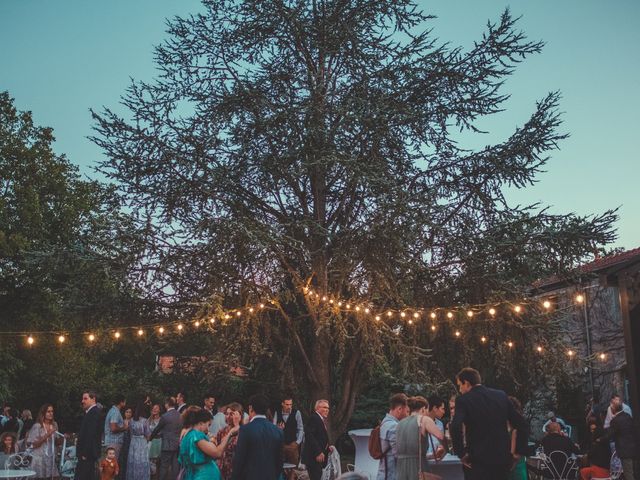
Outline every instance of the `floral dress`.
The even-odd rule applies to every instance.
[[[222,480],[231,480],[233,456],[236,448],[238,436],[236,435],[229,439],[226,447],[221,458],[217,460],[218,467],[220,468]],[[216,440],[218,445],[222,442],[223,437],[231,430],[231,426],[227,426],[220,430],[216,436]]]
[[[128,456],[127,459],[126,480],[149,480],[150,476],[150,463],[147,437],[150,435],[149,425],[145,418],[141,418],[138,420],[131,420],[129,424],[129,431],[131,436]]]

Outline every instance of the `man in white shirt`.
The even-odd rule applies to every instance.
[[[632,411],[630,407],[622,401],[621,397],[617,394],[613,394],[611,398],[609,406],[608,405],[606,416],[604,422],[604,429],[609,428],[612,419],[614,415],[612,412],[612,408],[614,404],[622,404],[622,411],[626,413],[632,418]]]
[[[382,420],[380,428],[380,443],[384,456],[379,462],[379,466],[377,474],[377,480],[396,480],[396,459],[397,455],[396,444],[396,431],[398,422],[408,416],[410,412],[407,402],[408,398],[404,393],[391,395],[390,402],[390,407],[389,411]]]
[[[300,458],[300,446],[304,437],[304,427],[302,417],[299,410],[294,410],[292,397],[288,396],[282,400],[280,409],[276,410],[272,423],[282,430],[284,435],[284,461],[289,464],[298,465]]]
[[[444,425],[441,419],[443,418],[446,411],[444,399],[432,394],[428,399],[429,406],[427,415],[431,418],[439,429],[444,433]],[[437,451],[439,456],[444,454],[444,448],[439,449],[441,445],[440,441],[433,435],[429,433],[427,454],[433,457]]]

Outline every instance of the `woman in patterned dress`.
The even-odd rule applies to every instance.
[[[234,427],[238,427],[242,421],[243,411],[242,407],[239,403],[233,402],[227,406],[225,413],[226,421],[227,425],[216,434],[216,444],[220,444],[222,440]],[[231,480],[233,456],[236,447],[238,436],[231,436],[223,452],[222,457],[217,460],[217,463],[220,469],[222,480]]]
[[[151,432],[146,417],[145,419],[147,407],[145,403],[141,402],[136,407],[135,412],[129,423],[130,442],[127,460],[126,475],[126,480],[149,480],[150,476],[150,465],[148,445],[148,440]]]
[[[50,404],[44,404],[40,409],[35,423],[31,428],[26,437],[26,443],[32,447],[31,453],[32,457],[31,469],[36,471],[36,478],[43,479],[58,478],[59,474],[56,463],[55,456],[55,443],[58,426],[54,419],[54,407]]]

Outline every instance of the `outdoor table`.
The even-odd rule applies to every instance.
[[[14,478],[16,479],[21,478],[35,477],[36,472],[32,470],[13,470],[9,469],[9,470],[2,469],[0,472],[0,478],[8,478],[6,479]]]
[[[366,475],[371,479],[375,479],[378,471],[379,461],[374,459],[369,455],[368,448],[368,442],[372,429],[357,429],[348,432],[354,443],[356,448],[354,471]],[[464,477],[460,459],[456,456],[447,454],[443,459],[437,462],[430,460],[429,462],[432,472],[447,480],[463,480]]]

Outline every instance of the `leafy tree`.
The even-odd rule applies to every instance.
[[[462,147],[459,133],[480,135],[478,119],[500,112],[506,99],[502,84],[522,59],[541,50],[543,43],[528,41],[507,10],[468,51],[437,40],[426,26],[433,20],[409,0],[263,0],[259,1],[205,0],[203,13],[168,22],[169,39],[155,49],[159,77],[150,83],[134,81],[122,99],[131,116],[125,119],[109,109],[95,114],[96,141],[109,157],[100,167],[121,189],[146,241],[144,289],[162,308],[177,308],[181,315],[210,314],[220,306],[233,307],[252,300],[271,297],[273,309],[258,317],[244,317],[216,331],[225,358],[283,379],[290,385],[304,386],[311,399],[323,397],[333,400],[333,431],[342,432],[353,411],[356,398],[371,374],[395,366],[398,374],[425,372],[424,326],[410,328],[394,319],[376,322],[364,314],[353,314],[321,300],[324,295],[358,299],[384,308],[474,303],[514,297],[535,278],[568,269],[613,239],[614,211],[591,217],[549,214],[541,205],[511,205],[505,197],[504,188],[530,186],[564,136],[559,130],[558,93],[544,94],[527,120],[502,142],[474,151]],[[310,287],[319,297],[303,294],[303,288]]]
[[[15,333],[0,338],[3,368],[0,377],[0,398],[29,403],[31,409],[46,401],[56,401],[65,415],[78,408],[78,391],[85,386],[111,388],[107,385],[118,363],[84,349],[82,338],[72,338],[62,347],[56,348],[56,333],[83,331],[105,326],[121,326],[137,320],[144,315],[128,277],[135,255],[135,240],[114,190],[96,182],[81,179],[76,168],[64,156],[54,154],[52,129],[34,125],[31,113],[18,111],[8,93],[1,92],[0,101],[0,331]],[[28,348],[26,342],[27,332],[53,332],[36,336],[34,345]]]

